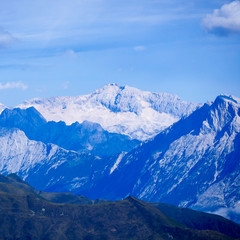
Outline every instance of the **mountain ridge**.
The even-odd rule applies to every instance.
[[[0,226],[0,238],[5,239],[100,239],[138,239],[142,240],[149,239],[183,239],[188,240],[192,239],[199,240],[207,239],[212,240],[232,240],[240,236],[240,226],[237,224],[223,218],[209,214],[201,213],[189,210],[186,215],[186,211],[172,206],[168,206],[160,204],[156,207],[152,204],[147,203],[130,196],[123,200],[112,202],[104,202],[96,204],[87,204],[83,198],[84,204],[76,204],[56,203],[50,202],[45,199],[33,188],[20,179],[16,175],[6,176],[0,175],[0,196],[1,208],[0,215],[1,219]],[[202,222],[199,230],[195,225],[204,218],[206,225]],[[185,219],[191,217],[187,224],[192,224],[190,228],[180,222],[186,222]],[[180,221],[175,221],[176,216]],[[179,211],[182,212],[179,219]],[[171,214],[170,218],[167,214]],[[12,227],[14,222],[14,228]]]
[[[239,159],[240,153],[240,102],[238,98],[227,95],[220,95],[212,102],[206,103],[167,128],[151,139],[141,144],[129,152],[120,152],[115,155],[101,158],[94,155],[65,150],[54,145],[48,145],[41,142],[27,140],[20,130],[12,129],[2,129],[0,146],[1,152],[1,171],[5,174],[10,173],[9,167],[14,167],[10,170],[18,173],[36,187],[41,190],[59,192],[63,191],[86,195],[88,197],[114,200],[124,198],[128,195],[132,195],[143,200],[164,202],[184,207],[190,207],[197,210],[219,213],[240,223],[239,208],[240,196],[238,190],[240,186],[240,163]],[[30,164],[34,156],[40,157],[43,151],[46,157],[49,153],[51,158],[43,158],[35,166]],[[24,123],[24,118],[28,116],[19,114],[21,118],[17,118],[16,122]],[[90,123],[90,128],[100,129],[97,123]],[[29,150],[28,145],[37,147],[41,154],[37,154],[34,148]],[[61,129],[68,127],[64,122],[59,122]],[[11,110],[6,110],[7,119],[11,120],[10,115]],[[131,110],[137,115],[138,105]],[[51,133],[52,122],[48,122],[51,126],[47,131]],[[19,111],[29,111],[38,112],[32,109],[28,110],[16,110]],[[31,129],[36,126],[33,120],[33,126],[28,129],[31,133]],[[46,124],[45,120],[40,119],[41,124]],[[63,135],[65,142],[69,139]],[[82,124],[88,126],[89,121]],[[7,137],[14,133],[14,137]],[[11,144],[11,152],[8,144]],[[115,85],[111,87],[118,89]],[[13,165],[14,160],[17,164]],[[41,183],[38,182],[41,177]]]
[[[126,86],[120,86],[116,84],[109,84],[89,94],[75,97],[55,97],[43,99],[33,99],[16,106],[22,108],[27,108],[31,106],[35,107],[48,121],[64,121],[68,124],[71,124],[76,121],[81,123],[85,120],[98,123],[107,131],[124,134],[139,140],[145,140],[152,137],[168,126],[180,119],[183,115],[187,115],[197,108],[200,105],[181,100],[177,96],[165,93],[153,93]]]
[[[239,185],[240,163],[239,158],[240,138],[240,129],[239,102],[234,101],[221,97],[216,98],[215,102],[206,104],[201,107],[188,116],[180,120],[159,134],[154,138],[134,149],[123,157],[115,170],[95,188],[96,192],[98,188],[102,189],[102,197],[113,199],[124,197],[129,194],[144,200],[165,202],[184,207],[190,207],[198,210],[215,212],[221,209],[235,209],[236,217],[235,221],[239,221],[238,208],[240,197],[237,191]]]
[[[5,109],[0,115],[0,127],[11,128],[17,128],[25,132],[26,136],[31,140],[41,141],[46,144],[52,143],[67,150],[89,153],[102,157],[107,157],[119,153],[129,151],[140,143],[138,140],[131,140],[128,136],[115,133],[110,133],[105,130],[97,123],[93,123],[86,120],[80,124],[77,121],[69,126],[63,121],[57,122],[51,121],[47,122],[43,116],[33,107],[25,109],[16,108],[12,109]]]

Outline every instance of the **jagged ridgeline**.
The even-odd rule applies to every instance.
[[[143,202],[133,197],[129,197],[123,200],[114,202],[102,201],[94,201],[82,196],[77,196],[67,193],[53,193],[39,192],[23,181],[17,176],[12,174],[7,177],[0,175],[0,201],[1,205],[0,218],[0,239],[34,239],[39,240],[54,239],[66,239],[70,240],[85,239],[137,239],[141,240],[150,239],[189,239],[201,240],[205,239],[214,240],[227,240],[235,239],[240,237],[240,226],[235,223],[218,216],[179,208],[168,205]],[[54,202],[47,201],[47,199],[53,200]]]
[[[240,197],[239,193],[240,185],[239,177],[240,175],[240,103],[239,99],[221,95],[212,103],[205,104],[187,117],[182,119],[168,128],[158,135],[152,140],[134,149],[123,157],[114,172],[97,184],[96,188],[93,190],[94,194],[101,189],[101,195],[110,199],[120,198],[129,194],[148,201],[160,201],[173,204],[184,207],[188,207],[204,211],[209,211],[219,213],[239,221]]]
[[[47,122],[43,116],[33,107],[29,108],[25,109],[16,108],[3,110],[0,116],[0,127],[8,129],[18,129],[24,132],[27,138],[31,140],[41,141],[41,142],[46,144],[51,143],[63,148],[67,150],[71,150],[79,152],[91,153],[100,157],[113,155],[123,151],[127,152],[131,150],[141,142],[124,135],[115,133],[111,133],[105,130],[97,123],[86,121],[81,123],[75,122],[69,126],[63,121],[56,122],[52,121]]]
[[[28,108],[32,106],[36,108],[48,121],[63,121],[70,125],[76,121],[81,123],[86,120],[100,124],[106,131],[128,135],[132,138],[142,141],[154,136],[162,130],[178,120],[185,115],[190,113],[195,110],[198,104],[184,101],[177,96],[165,93],[153,93],[126,86],[120,86],[116,84],[109,84],[88,95],[73,97],[55,97],[44,99],[33,99],[25,102],[18,107],[23,108]]]
[[[122,199],[130,195],[134,196],[143,200],[169,203],[183,207],[188,207],[199,210],[217,213],[239,222],[240,197],[239,193],[240,157],[240,100],[234,97],[223,95],[218,96],[214,102],[210,102],[200,106],[184,102],[171,95],[145,92],[127,87],[120,87],[116,85],[108,85],[103,88],[89,95],[78,97],[69,97],[40,100],[33,100],[24,104],[23,109],[5,109],[0,116],[0,169],[3,174],[15,173],[39,190],[54,192],[68,192],[85,195],[90,198],[95,199],[99,198],[111,200]],[[124,119],[123,123],[134,123],[135,118],[140,119],[131,131],[139,127],[139,123],[148,119],[152,130],[153,122],[160,116],[175,116],[175,123],[164,130],[158,129],[158,134],[147,141],[143,142],[128,136],[118,133],[109,132],[97,123],[86,121],[69,125],[64,122],[47,121],[44,117],[53,118],[66,117],[71,109],[82,111],[88,109],[97,109],[95,113],[97,118],[108,117],[110,126],[114,122],[114,118]],[[140,131],[144,130],[148,137],[154,134],[142,125]],[[152,122],[152,115],[147,114],[155,110],[157,118]],[[38,110],[32,107],[25,109],[31,102]],[[76,113],[73,118],[81,116]]]

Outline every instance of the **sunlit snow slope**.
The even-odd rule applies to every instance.
[[[77,121],[81,123],[85,120],[98,123],[105,129],[109,131],[128,135],[133,138],[144,140],[150,138],[181,118],[182,116],[187,115],[196,109],[197,105],[190,102],[186,102],[177,97],[177,96],[165,93],[153,93],[126,86],[120,86],[116,84],[109,84],[88,95],[73,97],[55,97],[43,99],[34,99],[27,101],[17,107],[23,108],[27,108],[31,106],[35,107],[47,120],[60,121],[60,120],[65,121],[67,124],[71,124]]]

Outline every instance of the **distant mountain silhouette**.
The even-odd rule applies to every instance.
[[[33,140],[40,141],[46,144],[51,143],[55,144],[65,149],[81,152],[89,152],[100,157],[113,155],[123,151],[127,152],[131,150],[140,143],[138,140],[131,140],[128,136],[115,133],[110,133],[102,128],[99,124],[86,121],[80,124],[77,122],[69,126],[68,126],[63,122],[52,122],[54,121],[47,122],[39,112],[35,108],[31,107],[32,108],[22,109],[17,108],[11,109],[5,109],[0,116],[0,127],[11,128],[17,128],[23,131],[29,139]]]

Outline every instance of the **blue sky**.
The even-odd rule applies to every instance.
[[[176,94],[186,101],[203,102],[214,99],[219,93],[226,93],[240,97],[240,1],[211,0],[195,0],[191,1],[179,0],[86,0],[14,0],[8,1],[0,0],[0,102],[8,106],[15,106],[25,100],[36,97],[43,97],[87,94],[109,83],[115,82],[121,85],[127,85],[150,91]]]

